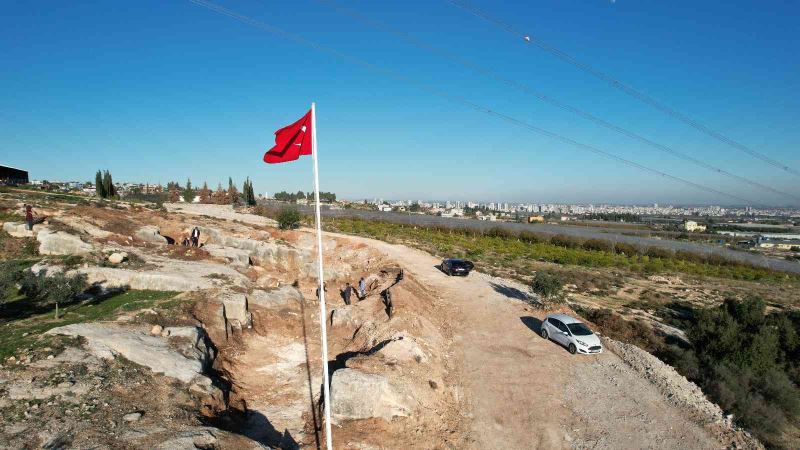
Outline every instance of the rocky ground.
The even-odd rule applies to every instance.
[[[120,308],[97,322],[50,320],[35,333],[35,341],[2,362],[0,369],[0,448],[317,448],[321,439],[321,366],[313,234],[305,230],[280,231],[270,219],[209,205],[166,205],[166,211],[133,206],[99,206],[53,203],[36,206],[49,219],[30,233],[11,219],[2,228],[21,242],[33,242],[43,259],[31,268],[38,273],[84,273],[99,293],[117,289],[175,292],[167,299],[142,308]],[[432,256],[408,248],[355,237],[328,235],[324,242],[327,288],[333,431],[336,448],[370,449],[399,448],[461,449],[466,448],[759,448],[759,444],[735,427],[694,386],[646,352],[609,341],[604,355],[578,357],[538,336],[538,325],[546,312],[530,307],[527,288],[511,281],[474,272],[469,278],[449,278],[439,271]],[[338,292],[346,281],[355,284],[363,276],[368,284],[365,298],[347,307]],[[201,228],[201,248],[177,246],[195,225]],[[7,211],[20,210],[19,199],[6,195],[2,200]],[[391,291],[393,308],[387,308],[384,295]],[[3,328],[15,326],[4,318]]]

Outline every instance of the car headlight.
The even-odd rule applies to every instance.
[[[580,345],[587,346],[589,345],[584,342],[580,340],[576,339],[576,342],[580,344]]]

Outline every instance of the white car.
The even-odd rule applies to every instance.
[[[599,337],[592,332],[585,324],[574,318],[563,314],[551,314],[546,317],[542,323],[540,333],[542,338],[546,339],[550,339],[562,345],[568,349],[571,354],[579,353],[588,354],[597,354],[602,353],[602,346]]]

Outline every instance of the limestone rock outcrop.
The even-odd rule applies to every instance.
[[[93,249],[92,245],[83,241],[77,236],[61,231],[55,232],[45,229],[39,231],[36,237],[39,244],[39,253],[45,255],[82,255],[90,253]]]
[[[140,228],[135,232],[135,237],[140,240],[151,243],[158,244],[168,244],[168,239],[160,234],[160,229],[156,226],[148,225]]]
[[[379,418],[389,421],[396,416],[408,416],[412,410],[411,401],[405,396],[392,387],[387,376],[366,373],[353,369],[345,368],[337,370],[333,374],[331,384],[331,399],[333,420],[338,423],[342,421],[375,418]]]
[[[214,357],[210,346],[206,345],[201,329],[194,327],[186,327],[178,332],[188,337],[183,351],[173,348],[166,339],[148,335],[145,331],[121,327],[117,324],[95,323],[80,323],[50,329],[46,334],[53,335],[81,336],[87,340],[87,349],[94,355],[103,359],[111,359],[119,355],[135,363],[149,368],[156,373],[160,373],[188,384],[197,377],[202,376],[205,370],[211,363]]]

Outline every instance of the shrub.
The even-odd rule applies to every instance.
[[[675,257],[681,260],[693,262],[702,262],[704,258],[703,256],[696,253],[683,250],[679,250],[675,252]]]
[[[672,355],[678,362],[669,361],[685,375],[696,378],[707,394],[725,410],[734,413],[740,423],[748,428],[770,447],[781,448],[797,448],[784,440],[783,430],[800,418],[800,390],[797,386],[800,363],[798,356],[800,349],[800,323],[797,313],[777,312],[767,315],[765,302],[759,298],[750,298],[743,301],[729,299],[717,308],[699,311],[687,331],[696,363],[688,364],[686,360],[692,358],[686,355]]]
[[[611,242],[603,240],[597,239],[589,239],[583,243],[582,247],[587,250],[600,251],[604,251],[609,252],[612,250],[612,246]]]
[[[571,249],[580,248],[581,244],[580,240],[572,237],[560,235],[556,235],[551,238],[550,243],[557,246]]]
[[[62,273],[58,273],[51,276],[46,276],[44,271],[36,274],[29,270],[22,275],[20,292],[26,296],[29,300],[44,305],[70,303],[77,295],[82,293],[88,287],[87,276],[83,274],[66,275]]]
[[[583,317],[597,325],[601,333],[617,340],[634,344],[648,351],[653,352],[658,350],[662,344],[661,341],[650,326],[638,320],[627,320],[623,318],[609,309],[588,309],[576,308],[576,311]]]
[[[13,289],[16,294],[16,285],[22,281],[24,272],[24,266],[15,261],[2,261],[0,264],[0,300],[6,300],[5,295]]]
[[[638,254],[638,248],[633,245],[623,242],[619,242],[614,245],[614,251],[618,254],[623,254],[627,256],[632,256]]]
[[[519,235],[519,240],[526,243],[540,243],[546,241],[542,237],[537,234],[527,231],[522,231]]]
[[[673,256],[673,254],[670,250],[658,247],[650,247],[646,250],[645,254],[651,258],[661,258],[665,259]]]
[[[512,232],[503,228],[499,227],[491,227],[484,232],[484,236],[494,237],[507,238],[505,239],[512,238],[516,238],[516,235]]]
[[[281,229],[293,229],[298,227],[301,219],[299,211],[295,208],[287,207],[283,207],[277,217],[278,224]]]
[[[540,271],[535,274],[533,282],[531,287],[533,291],[544,299],[550,300],[558,297],[563,287],[563,280],[557,275],[542,271]]]

